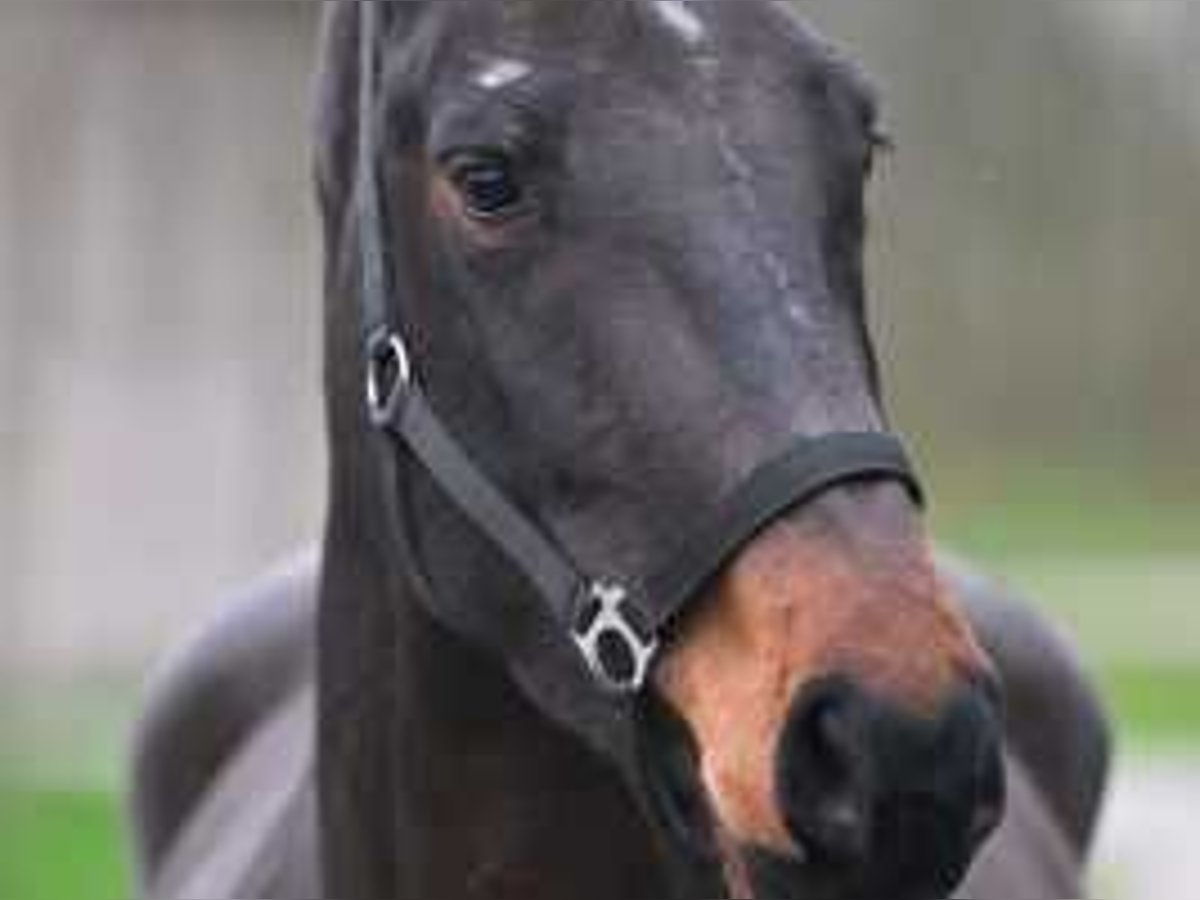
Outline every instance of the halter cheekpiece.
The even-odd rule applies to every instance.
[[[646,589],[635,596],[621,580],[590,577],[478,467],[436,415],[425,394],[402,330],[390,321],[381,189],[374,156],[377,145],[378,3],[362,1],[360,31],[358,185],[361,293],[367,409],[371,426],[417,458],[443,491],[527,578],[602,690],[616,697],[634,697],[645,688],[661,644],[661,635],[709,580],[742,547],[789,508],[811,502],[837,485],[865,479],[890,479],[902,483],[918,503],[923,503],[923,490],[901,443],[892,435],[874,432],[834,433],[816,437],[798,436],[785,453],[757,469],[646,583]]]

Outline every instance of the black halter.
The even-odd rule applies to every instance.
[[[743,546],[787,509],[811,502],[837,485],[864,479],[893,479],[903,484],[919,504],[924,493],[899,440],[885,433],[837,433],[816,437],[797,437],[789,449],[754,472],[708,521],[690,535],[678,553],[645,582],[646,592],[633,595],[619,579],[606,579],[582,572],[569,556],[480,469],[437,417],[420,386],[402,330],[390,321],[382,201],[376,164],[378,51],[377,3],[361,2],[358,197],[361,231],[361,299],[367,373],[366,396],[371,424],[418,459],[442,490],[527,578],[568,641],[572,641],[600,688],[614,695],[636,695],[644,688],[659,649],[662,631],[679,616],[705,583]]]

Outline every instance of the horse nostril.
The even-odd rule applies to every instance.
[[[778,749],[777,792],[784,821],[803,856],[811,862],[844,867],[891,854],[913,857],[904,847],[940,846],[945,857],[943,872],[961,866],[998,824],[1003,811],[1005,786],[998,724],[987,692],[972,688],[951,702],[936,716],[925,718],[905,712],[844,680],[810,686],[796,701]]]
[[[796,705],[781,742],[777,782],[784,819],[801,855],[849,862],[865,856],[869,851],[871,820],[871,780],[870,761],[862,752],[864,741],[851,693],[842,685],[830,684],[807,692]]]

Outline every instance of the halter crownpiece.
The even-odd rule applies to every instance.
[[[887,433],[869,432],[797,437],[786,452],[756,469],[644,584],[645,590],[635,593],[625,581],[591,577],[484,473],[439,419],[422,390],[403,331],[390,322],[382,196],[376,167],[378,3],[361,2],[358,182],[361,297],[367,414],[373,427],[418,460],[447,496],[525,576],[602,691],[616,698],[633,698],[645,689],[661,646],[663,633],[732,556],[787,510],[813,501],[836,486],[867,479],[885,479],[900,482],[919,505],[924,501],[922,488],[900,441]]]

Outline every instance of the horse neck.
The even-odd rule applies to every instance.
[[[372,524],[340,513],[363,505],[334,503],[327,535],[320,622],[320,703],[319,746],[323,834],[329,895],[349,897],[666,897],[650,837],[617,774],[575,739],[548,722],[523,696],[503,668],[437,624],[415,597],[409,579],[384,541],[367,540]]]

